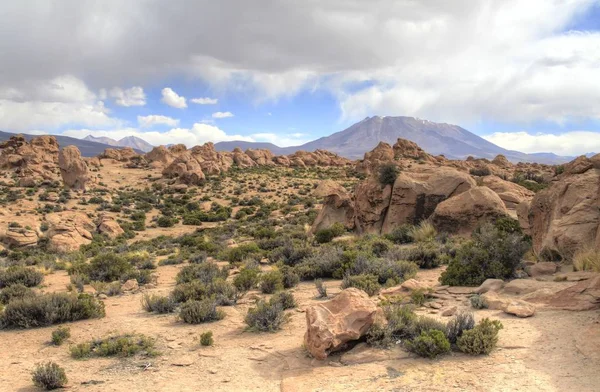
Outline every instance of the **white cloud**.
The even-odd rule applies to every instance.
[[[230,112],[216,112],[212,114],[212,117],[215,118],[219,119],[226,118],[234,117],[234,115]]]
[[[138,124],[143,128],[148,128],[154,125],[165,125],[175,127],[179,125],[179,120],[167,116],[159,115],[150,115],[146,116],[137,116]]]
[[[128,107],[133,106],[144,106],[146,103],[146,97],[143,88],[138,86],[135,86],[128,89],[123,89],[119,87],[114,87],[109,91],[108,95],[115,100],[115,103],[120,106]],[[106,95],[105,91],[100,91],[101,97]]]
[[[575,131],[558,134],[540,133],[530,133],[524,132],[498,132],[483,137],[487,140],[504,148],[528,153],[543,152],[553,152],[559,155],[570,156],[580,155],[592,152],[600,152],[600,132],[582,131]]]
[[[296,146],[304,144],[309,142],[308,135],[300,133],[288,134],[289,135],[284,134],[266,133],[257,133],[250,136],[256,141],[272,143],[280,147]]]
[[[173,107],[181,109],[187,107],[186,98],[177,94],[175,91],[168,87],[162,89],[162,97],[161,101],[166,104]]]
[[[201,98],[196,98],[190,99],[191,102],[196,104],[205,105],[213,105],[218,103],[218,99],[216,98],[205,97]]]

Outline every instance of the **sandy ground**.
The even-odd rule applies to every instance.
[[[313,283],[307,282],[299,285],[293,292],[299,305],[298,310],[289,310],[290,320],[278,333],[254,333],[245,331],[244,317],[255,293],[249,293],[235,307],[224,307],[227,316],[221,321],[202,325],[188,325],[178,321],[175,315],[155,315],[144,312],[140,304],[142,292],[105,299],[107,316],[102,319],[69,323],[72,336],[66,344],[57,348],[48,344],[53,327],[21,331],[0,331],[0,391],[34,391],[29,374],[37,362],[53,359],[66,369],[71,390],[82,391],[337,391],[351,390],[372,391],[582,391],[598,391],[600,377],[600,311],[576,312],[541,310],[532,318],[521,319],[496,311],[476,311],[476,318],[489,317],[502,320],[504,327],[500,334],[499,348],[489,356],[475,357],[455,353],[438,360],[428,360],[405,355],[396,349],[388,352],[389,360],[349,366],[340,364],[340,353],[322,362],[308,357],[302,346],[305,323],[304,308],[318,302]],[[69,345],[114,333],[142,333],[155,338],[161,355],[154,358],[143,358],[74,360],[69,357]],[[174,285],[174,278],[180,266],[163,266],[158,268],[158,286],[148,292],[168,293]],[[44,291],[63,291],[69,279],[63,271],[46,276]],[[213,330],[216,345],[207,348],[199,345],[199,335],[206,330]],[[444,305],[467,306],[465,296],[455,295],[453,300],[448,300]],[[418,280],[434,281],[439,271],[423,271]],[[330,296],[339,292],[339,281],[327,281]]]

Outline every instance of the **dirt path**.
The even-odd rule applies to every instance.
[[[53,327],[22,331],[0,331],[0,391],[35,391],[30,380],[30,371],[37,362],[52,359],[66,368],[71,390],[78,391],[300,391],[448,391],[597,391],[600,384],[600,311],[587,312],[539,311],[533,318],[520,319],[495,311],[476,311],[476,318],[490,317],[502,320],[504,327],[500,334],[500,347],[489,356],[472,357],[456,353],[434,361],[414,357],[342,367],[339,354],[321,362],[308,357],[302,347],[302,340],[305,329],[305,317],[301,309],[316,302],[314,284],[302,283],[293,291],[300,309],[290,311],[290,320],[283,330],[273,334],[246,333],[243,320],[251,301],[242,300],[237,306],[223,308],[228,316],[219,322],[195,326],[179,323],[174,315],[154,315],[145,313],[140,306],[141,293],[105,299],[107,316],[103,319],[70,323],[72,337],[67,344],[57,348],[48,344]],[[112,332],[137,332],[156,338],[161,355],[155,358],[72,360],[69,355],[68,345],[107,335]],[[172,289],[178,266],[159,267],[158,287],[150,292],[167,293]],[[63,290],[69,279],[63,271],[48,276],[45,283],[47,291]],[[207,348],[199,346],[200,333],[210,329],[214,332],[215,346]],[[339,281],[328,281],[327,285],[331,296],[339,291]],[[456,296],[456,304],[466,307],[464,297]],[[420,279],[431,280],[435,273],[428,271]]]

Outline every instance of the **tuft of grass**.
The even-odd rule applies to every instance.
[[[154,349],[154,340],[144,335],[124,334],[122,335],[117,335],[78,344],[70,348],[71,356],[76,359],[82,359],[92,357],[129,357],[137,354],[142,353],[148,356],[154,356],[159,353]]]
[[[262,300],[257,303],[255,308],[250,308],[245,318],[245,321],[251,331],[272,332],[281,329],[281,327],[286,320],[283,308],[281,304],[277,302],[267,302]]]
[[[51,339],[52,343],[57,346],[59,346],[67,339],[71,336],[69,327],[64,326],[60,326],[52,332]]]
[[[173,313],[178,305],[172,296],[165,296],[145,294],[144,295],[141,300],[143,309],[148,312],[153,312],[161,314],[169,313]]]
[[[322,279],[316,279],[315,282],[315,286],[317,290],[318,294],[318,298],[328,298],[327,289]]]
[[[211,346],[214,344],[213,333],[212,331],[207,331],[203,333],[202,333],[200,337],[200,344],[203,346]]]
[[[426,242],[433,241],[437,235],[437,232],[434,226],[430,223],[426,221],[422,221],[419,225],[411,228],[409,232],[410,237],[412,238],[414,242]]]
[[[191,300],[185,303],[181,306],[179,317],[185,322],[191,324],[198,324],[207,322],[220,320],[226,317],[224,313],[216,308],[217,304],[215,300],[210,298],[207,298],[200,301]]]
[[[592,249],[577,251],[573,257],[573,267],[575,271],[587,271],[600,272],[600,251]]]

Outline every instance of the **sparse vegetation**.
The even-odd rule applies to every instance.
[[[592,249],[585,250],[581,250],[575,253],[573,257],[573,267],[575,271],[587,271],[600,272],[600,251]]]
[[[268,302],[261,300],[259,300],[254,308],[250,308],[245,318],[245,321],[251,331],[272,332],[279,330],[286,320],[286,318],[282,304],[276,301]]]
[[[35,386],[47,390],[53,390],[65,387],[68,381],[65,370],[54,362],[50,361],[43,364],[38,364],[32,373],[32,380]]]
[[[498,333],[503,327],[500,321],[495,320],[493,321],[486,318],[478,323],[474,328],[464,331],[457,341],[457,345],[462,352],[473,355],[488,354],[496,347],[498,339]]]
[[[125,334],[121,335],[110,336],[106,338],[93,340],[90,342],[81,343],[71,347],[71,356],[75,359],[83,359],[91,357],[129,357],[138,354],[143,354],[147,356],[154,356],[159,353],[154,349],[154,340],[144,335]]]
[[[71,336],[69,327],[64,326],[60,326],[62,327],[59,327],[53,331],[51,336],[51,340],[54,345],[59,346],[67,339]]]
[[[202,346],[211,346],[214,344],[213,333],[212,331],[205,331],[207,332],[203,332],[200,337],[200,342]]]
[[[199,301],[195,300],[189,301],[183,304],[180,309],[179,316],[184,323],[197,324],[220,320],[225,317],[225,313],[217,309],[217,302],[213,299],[207,298]]]

